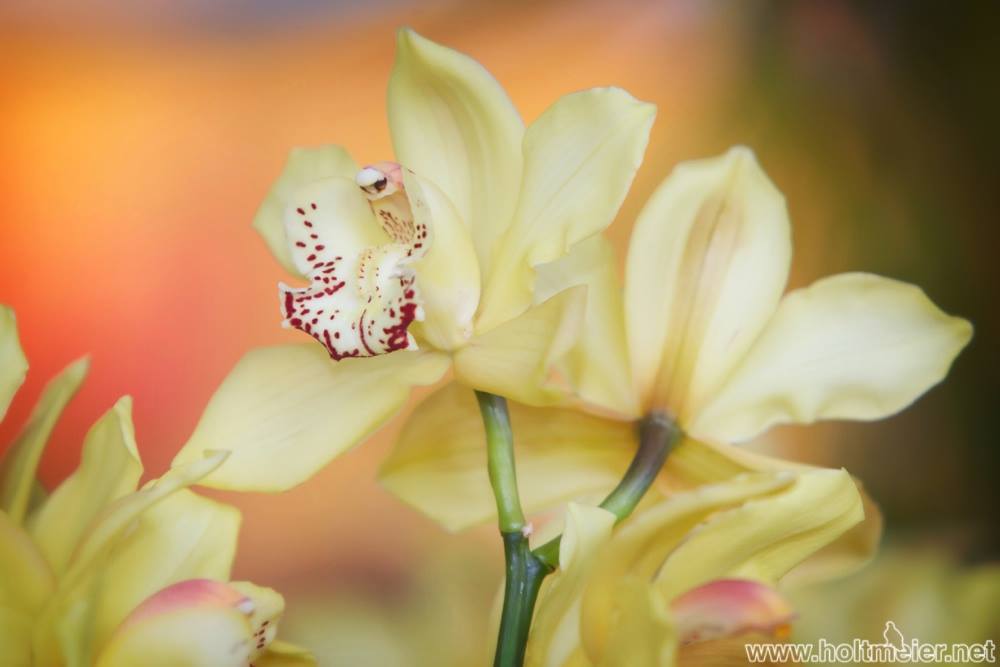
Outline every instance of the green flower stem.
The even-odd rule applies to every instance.
[[[559,537],[532,551],[525,533],[526,522],[520,503],[517,485],[512,433],[506,399],[489,393],[475,391],[486,431],[489,476],[497,505],[499,526],[504,545],[506,572],[504,598],[494,667],[519,667],[523,664],[533,611],[543,579],[558,567]],[[622,480],[600,505],[622,521],[633,511],[660,471],[670,451],[682,435],[675,423],[664,415],[655,412],[642,420],[639,426],[639,447]]]
[[[629,516],[635,508],[659,473],[669,453],[683,434],[672,420],[662,413],[651,413],[639,423],[639,445],[635,455],[622,479],[616,487],[599,506],[615,514],[618,523]],[[559,549],[561,540],[561,535],[535,549],[533,553],[550,573],[558,566]]]
[[[494,662],[494,667],[519,667],[523,665],[533,612],[542,581],[549,571],[530,550],[528,539],[521,531],[502,533],[504,544],[506,568],[506,575],[503,607]]]
[[[506,400],[502,397],[485,392],[475,391],[486,432],[488,459],[488,471],[497,506],[500,532],[505,534],[515,532],[520,533],[526,525],[518,494],[513,445],[513,439]]]
[[[494,663],[495,667],[520,667],[523,663],[532,613],[541,583],[547,571],[540,561],[532,554],[524,530],[526,523],[520,503],[517,485],[512,435],[506,399],[486,392],[475,391],[486,432],[489,475],[497,506],[499,527],[504,544],[506,575],[502,615]]]

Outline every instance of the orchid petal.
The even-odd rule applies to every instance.
[[[596,235],[575,245],[563,259],[537,267],[536,302],[542,301],[569,287],[582,284],[588,288],[584,324],[577,342],[567,355],[556,366],[566,377],[571,387],[585,401],[629,417],[637,417],[639,408],[629,371],[628,356],[625,337],[622,292],[616,269],[614,251],[609,241],[602,236]]]
[[[389,457],[382,465],[378,478],[388,490],[450,530],[459,530],[494,518],[496,509],[486,470],[485,433],[473,391],[457,383],[453,383],[437,391],[417,406],[406,422]],[[603,496],[615,486],[627,467],[635,448],[635,437],[632,425],[561,408],[531,408],[510,401],[509,408],[515,439],[517,472],[520,495],[525,511],[532,513],[551,508],[568,500]]]
[[[416,225],[430,231],[430,245],[423,257],[415,261],[413,265],[425,315],[425,319],[414,326],[436,349],[449,350],[461,346],[473,333],[473,320],[480,295],[480,272],[477,258],[470,233],[446,195],[432,182],[412,172],[404,171],[404,182]]]
[[[952,361],[971,338],[972,328],[967,321],[944,314],[915,286],[869,274],[855,273],[832,276],[788,294],[753,347],[714,397],[694,417],[687,430],[696,437],[732,442],[746,440],[781,422],[809,423],[821,419],[880,419],[901,410],[944,377]]]
[[[113,548],[123,534],[143,513],[178,491],[196,483],[216,469],[227,459],[228,451],[207,452],[199,459],[176,465],[158,479],[151,482],[138,491],[120,498],[106,507],[95,520],[75,551],[67,573],[60,582],[60,586],[69,589],[88,573],[89,569],[106,558],[109,550]]]
[[[207,486],[239,490],[282,491],[305,481],[338,455],[357,444],[385,423],[405,402],[412,386],[435,383],[447,369],[448,361],[443,355],[414,352],[397,352],[377,357],[331,362],[322,349],[314,345],[289,345],[255,349],[243,357],[213,396],[191,438],[174,459],[176,464],[197,459],[204,450],[219,448],[233,452],[227,464],[200,482]]]
[[[669,410],[686,426],[686,412],[708,397],[757,336],[774,311],[784,289],[791,257],[790,227],[783,197],[768,179],[749,149],[736,147],[720,157],[680,164],[654,193],[638,217],[631,238],[626,268],[625,311],[633,375],[646,406]]]
[[[468,386],[500,395],[530,405],[550,404],[564,397],[564,393],[554,386],[550,376],[553,365],[573,347],[583,322],[585,311],[586,287],[578,286],[563,291],[544,302],[531,308],[518,317],[484,334],[480,334],[454,354],[456,377]]]
[[[13,310],[6,306],[0,305],[0,421],[2,421],[13,397],[24,381],[28,367],[27,361],[19,342],[15,315]]]
[[[6,513],[0,511],[0,571],[3,575],[0,579],[0,610],[8,610],[12,613],[33,614],[39,610],[55,586],[54,574],[42,555],[22,528],[10,519]]]
[[[15,442],[5,453],[0,463],[0,509],[7,513],[11,520],[19,524],[23,522],[36,481],[35,473],[47,440],[63,409],[79,388],[88,370],[89,362],[85,358],[72,363],[55,378],[48,383],[27,424]]]
[[[293,259],[285,224],[287,210],[296,191],[308,184],[334,177],[352,180],[359,169],[347,152],[339,146],[328,145],[310,148],[297,148],[292,150],[281,174],[262,203],[253,221],[253,226],[263,238],[274,256],[290,274],[303,275]]]
[[[771,497],[753,498],[739,506],[718,513],[690,532],[662,564],[655,579],[658,590],[667,600],[713,579],[730,577],[752,579],[773,584],[799,563],[834,540],[863,519],[863,503],[853,481],[845,471],[817,470],[799,474],[790,488]]]
[[[408,29],[402,29],[397,35],[397,54],[388,89],[388,119],[397,161],[438,186],[454,204],[460,218],[468,225],[481,267],[485,269],[490,261],[492,249],[509,224],[516,202],[510,193],[517,193],[521,180],[523,123],[503,89],[481,65],[467,56],[437,44]]]
[[[525,168],[518,205],[512,224],[496,248],[485,285],[476,331],[486,332],[517,316],[533,303],[536,266],[557,260],[568,252],[574,244],[605,229],[613,221],[643,158],[656,107],[637,100],[621,89],[600,88],[567,95],[558,100],[529,127],[524,138]]]
[[[670,555],[681,547],[694,527],[719,510],[738,506],[753,498],[775,493],[793,484],[794,476],[788,473],[759,473],[739,476],[724,483],[703,486],[693,491],[673,495],[632,515],[619,529],[594,573],[585,595],[581,612],[583,641],[589,655],[603,655],[610,640],[607,620],[613,612],[618,588],[626,576],[633,576],[642,581],[651,582]]]
[[[72,553],[88,525],[107,504],[135,490],[143,469],[136,446],[131,414],[132,401],[128,396],[117,401],[114,407],[92,426],[85,439],[80,466],[52,494],[30,519],[28,524],[30,534],[56,573],[64,573]]]
[[[560,570],[545,582],[539,594],[536,613],[532,622],[525,662],[529,667],[556,667],[563,665],[580,643],[580,635],[578,607],[588,577],[604,545],[609,541],[616,519],[615,515],[601,508],[570,503],[567,508],[563,536],[560,545]]]
[[[260,626],[251,620],[261,604],[270,605],[277,594],[266,589],[255,589],[256,596],[248,595],[245,589],[205,579],[196,579],[181,582],[162,590],[139,605],[122,624],[102,650],[96,662],[97,667],[133,667],[137,665],[152,667],[247,667],[255,655],[262,654]]]
[[[680,641],[684,644],[728,637],[750,632],[781,635],[786,634],[795,615],[793,607],[782,595],[772,588],[756,581],[737,579],[718,579],[692,589],[671,601],[670,608]]]
[[[718,483],[748,472],[785,472],[799,474],[822,469],[756,453],[744,448],[727,445],[721,445],[685,438],[670,454],[660,478],[666,489],[672,492],[693,489],[705,484]],[[854,483],[862,499],[865,519],[799,564],[785,579],[803,583],[829,579],[848,574],[867,563],[875,556],[882,533],[882,515],[877,505],[865,490],[863,484],[855,478]]]

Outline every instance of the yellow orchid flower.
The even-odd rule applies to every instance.
[[[16,667],[118,667],[187,665],[192,667],[303,666],[316,664],[303,651],[273,640],[284,602],[278,593],[243,582],[227,583],[235,552],[240,516],[236,509],[199,496],[186,489],[223,463],[224,451],[173,469],[143,487],[137,488],[143,469],[134,440],[130,398],[122,398],[87,433],[79,467],[48,496],[36,480],[37,465],[49,435],[62,410],[81,385],[88,367],[85,359],[71,365],[48,384],[25,429],[0,460],[0,664]],[[0,305],[0,414],[4,414],[28,367],[19,344],[13,312]]]
[[[577,344],[558,364],[565,378],[583,401],[574,408],[509,406],[518,446],[518,481],[526,511],[537,512],[570,499],[602,496],[620,479],[635,449],[635,421],[647,415],[665,415],[685,436],[669,455],[659,483],[674,491],[730,478],[742,472],[805,468],[731,447],[781,422],[808,423],[818,419],[876,419],[899,411],[944,377],[952,360],[968,341],[972,331],[967,321],[945,315],[916,287],[870,274],[842,274],[782,296],[790,263],[790,226],[784,201],[747,148],[734,148],[721,157],[679,165],[654,193],[638,217],[630,242],[623,291],[618,283],[613,251],[599,236],[578,244],[567,257],[539,268],[538,300],[574,284],[588,286],[586,321]],[[480,465],[483,436],[475,401],[450,386],[431,396],[410,418],[380,476],[389,489],[452,530],[489,519],[494,511]],[[879,532],[878,510],[866,499],[868,519],[827,555],[845,565],[853,560],[847,553],[870,553]]]
[[[543,584],[527,646],[525,665],[533,667],[599,666],[666,667],[674,665],[717,664],[714,641],[747,633],[786,635],[796,613],[786,599],[773,588],[791,570],[863,519],[862,500],[851,477],[843,471],[818,470],[796,475],[785,472],[751,473],[647,503],[615,530],[616,515],[598,507],[568,504],[560,549],[560,570]],[[684,647],[700,642],[709,644],[687,655]]]
[[[547,403],[558,394],[545,384],[551,363],[571,347],[583,318],[584,288],[566,289],[541,302],[534,301],[535,267],[554,261],[612,221],[641,162],[656,109],[615,88],[592,89],[561,97],[526,129],[500,84],[476,61],[404,29],[398,33],[397,56],[388,87],[388,123],[398,162],[378,162],[362,168],[339,146],[294,150],[253,223],[286,270],[308,282],[304,287],[279,286],[285,325],[310,334],[320,345],[289,345],[251,351],[219,388],[191,439],[175,462],[193,461],[205,448],[231,449],[229,461],[201,483],[222,488],[279,491],[298,484],[384,423],[405,401],[412,386],[435,383],[450,366],[463,384],[533,404]]]

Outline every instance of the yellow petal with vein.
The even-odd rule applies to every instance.
[[[501,86],[481,65],[469,57],[435,43],[408,29],[401,29],[397,38],[397,54],[388,89],[388,119],[397,161],[436,184],[454,204],[461,219],[468,225],[481,267],[486,268],[496,241],[509,225],[521,180],[521,143],[524,130],[520,117]]]
[[[436,349],[451,350],[466,342],[473,332],[473,318],[478,304],[480,292],[480,269],[470,233],[447,196],[433,183],[419,175],[404,170],[404,182],[416,225],[425,225],[431,234],[430,246],[426,254],[412,265],[417,275],[417,283],[425,314],[424,321],[413,323],[413,330],[420,333]]]
[[[586,287],[578,286],[566,290],[533,307],[514,319],[484,334],[478,335],[454,354],[456,377],[466,385],[480,390],[492,392],[529,405],[544,405],[563,399],[564,393],[555,387],[550,376],[551,367],[572,348],[584,323]]]
[[[766,176],[749,149],[736,147],[720,157],[688,162],[677,166],[644,206],[633,229],[626,266],[625,309],[633,376],[646,407],[665,409],[677,416],[686,428],[686,412],[709,396],[730,368],[737,363],[774,311],[784,289],[791,256],[790,227],[783,197]]]
[[[175,464],[198,459],[204,451],[219,448],[233,452],[226,464],[199,483],[213,487],[239,490],[282,491],[305,481],[338,455],[361,442],[381,426],[404,404],[413,386],[435,383],[448,368],[448,359],[441,354],[402,351],[370,358],[350,358],[333,363],[320,345],[310,344],[258,348],[245,355],[223,382],[210,401],[193,435],[175,459]]]
[[[809,423],[821,419],[879,419],[901,410],[945,377],[954,358],[970,340],[973,331],[968,321],[944,314],[917,286],[869,274],[853,273],[833,276],[788,294],[747,355],[717,393],[689,422],[688,431],[695,437],[726,442],[744,441],[779,423]]]
[[[785,471],[796,474],[822,469],[756,453],[744,448],[728,445],[718,445],[686,438],[670,454],[659,481],[670,491],[690,489],[704,484],[717,483],[747,472],[772,472]],[[859,568],[871,560],[877,552],[882,533],[883,522],[881,512],[860,481],[855,478],[854,483],[861,496],[864,510],[864,520],[847,531],[837,539],[805,560],[786,576],[786,581],[805,582],[823,580],[845,575]]]
[[[131,414],[132,400],[125,396],[89,430],[85,438],[80,465],[51,495],[29,519],[29,532],[55,571],[60,574],[65,571],[72,553],[91,521],[107,504],[135,490],[143,469],[136,446]]]
[[[575,245],[569,254],[558,260],[538,267],[535,299],[537,303],[571,286],[585,285],[587,289],[585,319],[576,345],[556,364],[575,392],[588,403],[634,418],[638,416],[639,406],[630,373],[625,335],[622,290],[617,273],[614,250],[609,241],[601,235],[596,235]]]
[[[559,99],[530,126],[524,136],[525,167],[521,192],[513,222],[495,250],[488,274],[476,330],[486,332],[517,316],[533,303],[536,266],[557,260],[568,252],[573,245],[605,229],[613,221],[642,160],[655,114],[655,106],[637,100],[620,88],[598,88],[567,95]]]
[[[797,475],[793,485],[786,490],[769,497],[751,499],[739,506],[716,514],[688,535],[666,559],[656,576],[656,587],[667,600],[703,583],[720,578],[746,578],[774,584],[794,567],[841,535],[864,518],[862,500],[850,475],[839,470],[816,470]]]

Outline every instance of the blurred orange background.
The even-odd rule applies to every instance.
[[[678,160],[714,155],[735,143],[749,144],[788,200],[796,236],[792,287],[843,270],[869,270],[918,283],[946,310],[973,319],[978,335],[948,381],[903,415],[881,423],[781,429],[771,440],[798,458],[845,466],[864,479],[886,509],[892,530],[938,541],[969,560],[997,555],[997,451],[993,425],[998,379],[995,239],[998,130],[997,63],[986,31],[998,18],[995,4],[968,5],[964,14],[931,5],[888,4],[865,9],[852,3],[595,2],[429,3],[212,2],[76,3],[67,1],[0,6],[0,301],[15,308],[31,371],[0,432],[0,443],[11,441],[46,380],[77,356],[92,355],[92,374],[54,433],[40,476],[50,488],[75,467],[85,429],[122,394],[134,395],[137,433],[147,472],[158,476],[190,434],[209,396],[237,359],[252,346],[295,339],[280,328],[275,284],[285,277],[249,224],[291,146],[339,143],[364,163],[392,157],[384,101],[397,27],[404,24],[478,59],[503,83],[527,122],[563,93],[597,85],[615,84],[660,107],[649,152],[612,234],[623,257],[630,222],[648,194]],[[496,585],[501,557],[490,530],[450,537],[382,491],[373,478],[396,426],[391,426],[302,486],[279,496],[225,494],[245,515],[236,575],[284,589],[293,605],[318,590],[384,608],[419,586],[423,564],[447,556],[475,560],[485,575],[467,583],[487,603]]]

